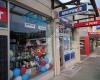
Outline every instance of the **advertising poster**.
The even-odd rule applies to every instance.
[[[100,25],[98,26],[96,26],[96,32],[100,32]]]

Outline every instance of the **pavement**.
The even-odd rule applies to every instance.
[[[64,73],[62,72],[59,76],[55,76],[57,77],[50,79],[53,80],[100,80],[100,56],[97,56],[99,55],[95,53],[92,55],[91,56],[81,63],[77,64],[78,65],[82,68],[73,75],[74,76],[70,76],[66,73]],[[67,71],[67,70],[66,69],[66,71]]]

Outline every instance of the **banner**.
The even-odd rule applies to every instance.
[[[89,37],[90,35],[93,36],[100,36],[100,32],[88,32]]]
[[[95,20],[97,21],[90,21],[84,22],[74,23],[74,27],[77,28],[82,27],[86,27],[93,26],[100,25],[100,20]]]
[[[0,22],[4,22],[7,23],[8,19],[7,9],[5,8],[0,8]]]

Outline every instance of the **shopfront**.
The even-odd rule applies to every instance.
[[[77,31],[73,33],[71,27],[65,27],[70,25],[66,24],[67,25],[64,24],[60,25],[54,21],[52,20],[51,22],[51,17],[46,15],[46,17],[42,12],[38,13],[38,10],[34,10],[32,7],[30,8],[26,5],[22,3],[15,1],[17,2],[13,2],[13,0],[6,2],[6,0],[0,0],[1,4],[0,5],[0,48],[0,53],[2,53],[2,57],[0,61],[0,66],[2,66],[2,68],[0,68],[0,80],[8,80],[6,79],[15,80],[42,80],[46,79],[47,80],[54,76],[59,75],[61,71],[61,67],[68,67],[71,63],[72,65],[80,60],[79,59],[77,56],[79,56],[78,51],[76,48],[77,44],[74,43],[78,42],[77,38],[76,36],[79,34],[74,35]],[[75,40],[73,40],[73,37],[76,37],[75,38]],[[64,27],[59,27],[59,26],[63,26]],[[7,8],[8,5],[8,10]],[[6,38],[8,37],[9,39]],[[8,46],[7,44],[8,41]],[[9,75],[8,73],[9,70]],[[9,17],[8,15],[9,13]],[[4,74],[5,72],[5,76]]]
[[[53,69],[53,60],[52,43],[52,38],[51,34],[52,30],[49,24],[50,23],[49,19],[34,12],[18,6],[14,4],[10,4],[10,54],[10,79],[13,80],[26,80],[33,79],[38,76],[44,73],[49,71],[49,70]]]
[[[59,29],[59,35],[60,49],[60,64],[62,69],[62,66],[68,66],[68,64],[66,64],[71,62],[69,61],[73,62],[74,59],[75,61],[75,51],[73,47],[72,48],[73,44],[72,44],[74,40],[74,34],[73,36],[74,32],[72,30],[72,25],[69,23],[72,21],[69,21],[65,20],[67,21],[61,20],[61,24],[62,24]]]

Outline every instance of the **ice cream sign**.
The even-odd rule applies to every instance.
[[[5,8],[0,8],[0,22],[7,22],[8,17],[7,14],[7,9]]]

